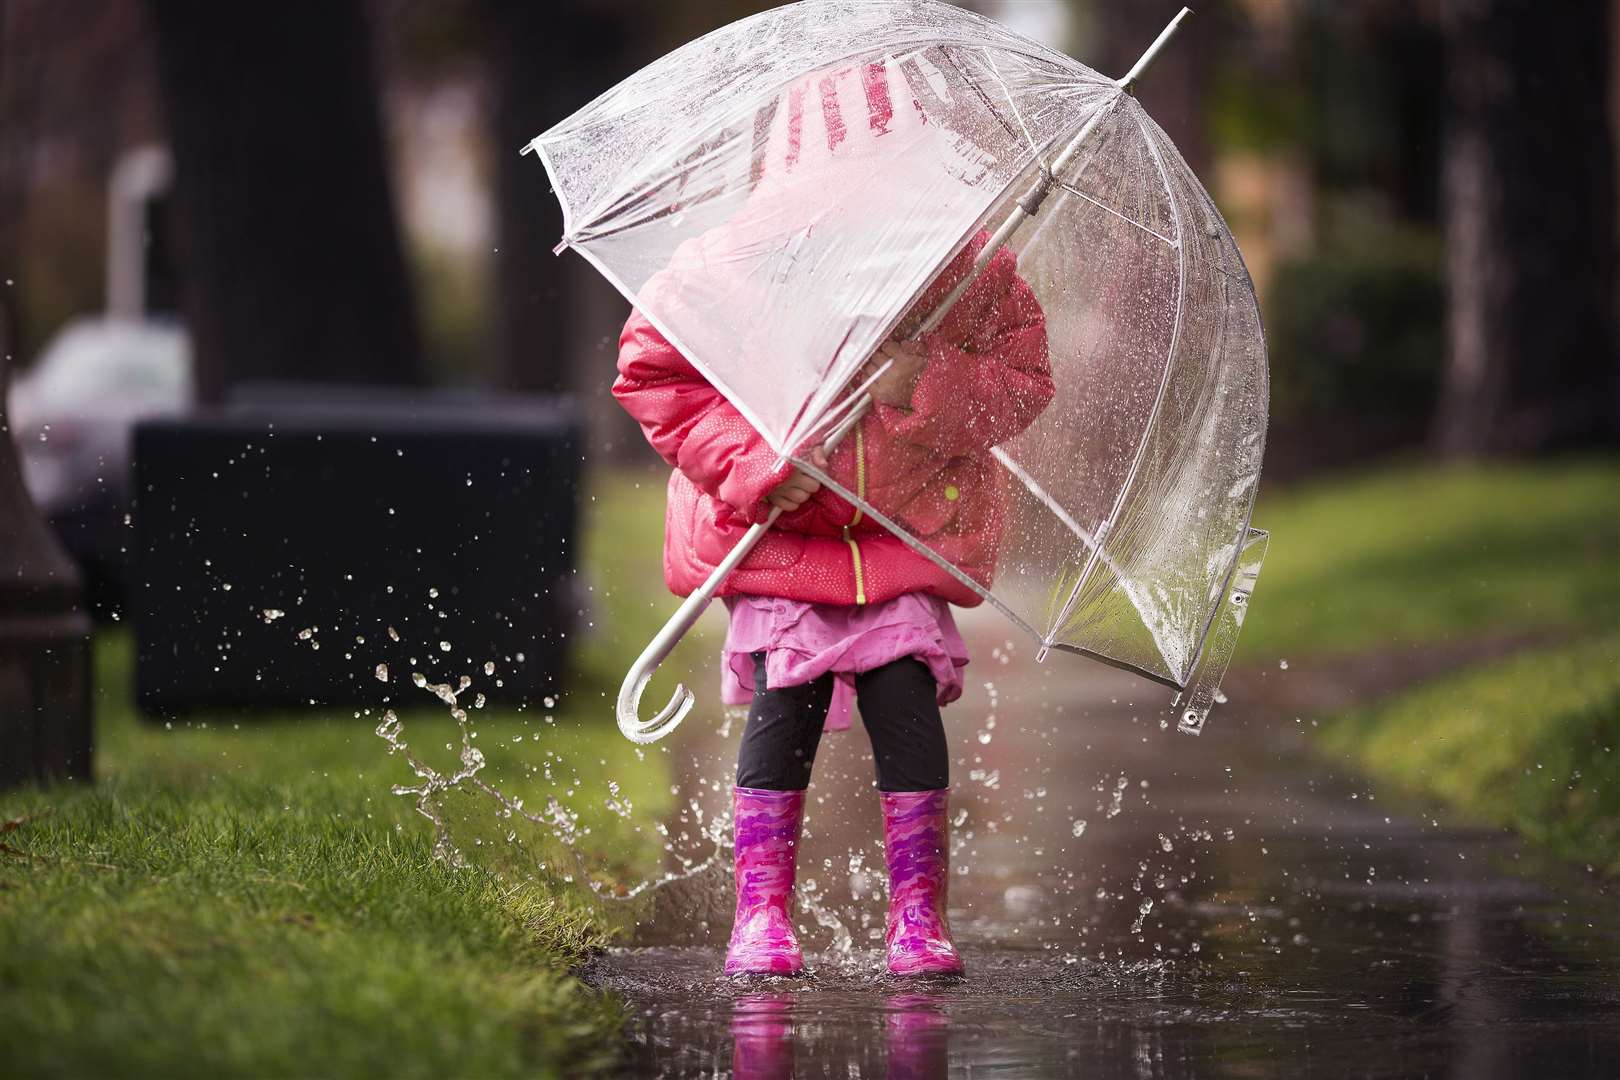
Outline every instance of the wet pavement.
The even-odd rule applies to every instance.
[[[632,1016],[629,1075],[772,1077],[1620,1077],[1620,901],[1582,869],[1548,860],[1501,832],[1457,825],[1304,752],[1312,671],[1303,664],[1251,678],[1196,739],[1163,729],[1167,692],[1088,661],[1033,663],[1025,650],[980,640],[966,698],[945,711],[954,749],[956,838],[950,908],[969,976],[935,984],[892,979],[881,972],[882,859],[867,740],[860,730],[828,736],[818,759],[800,868],[803,934],[814,973],[802,979],[727,980],[718,974],[729,921],[729,881],[712,875],[669,888],[631,946],[603,956],[589,976],[627,999]],[[736,736],[693,721],[676,736],[684,796],[717,810]]]

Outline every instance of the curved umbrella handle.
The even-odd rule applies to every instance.
[[[765,522],[754,525],[731,550],[700,588],[692,593],[650,642],[627,672],[618,695],[616,710],[618,726],[627,739],[640,744],[649,744],[662,738],[680,724],[695,702],[694,694],[683,685],[678,685],[669,704],[651,718],[643,721],[639,714],[640,699],[652,675],[703,613],[725,579],[759,542],[782,512],[774,508]]]
[[[650,719],[643,720],[639,714],[640,700],[652,675],[701,616],[725,579],[759,542],[781,514],[781,508],[773,508],[766,521],[753,525],[716,567],[701,587],[689,596],[649,643],[627,672],[621,686],[616,705],[617,722],[622,734],[630,741],[645,745],[661,739],[682,722],[695,703],[695,696],[682,684],[678,684],[670,702]],[[832,431],[822,447],[829,453],[871,406],[874,400],[867,394]]]

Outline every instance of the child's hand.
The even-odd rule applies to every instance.
[[[767,495],[767,503],[784,512],[791,512],[799,508],[821,489],[821,483],[801,469],[795,468],[791,475]],[[818,447],[810,454],[810,459],[818,468],[825,469],[828,463],[827,455]]]
[[[855,383],[859,385],[887,361],[892,361],[889,367],[872,385],[868,391],[876,401],[903,408],[909,407],[917,380],[928,360],[927,353],[913,344],[890,339],[882,343],[856,376]]]

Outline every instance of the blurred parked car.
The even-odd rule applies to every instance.
[[[187,412],[192,402],[192,362],[188,335],[176,316],[177,281],[163,213],[172,171],[166,151],[145,146],[122,156],[109,181],[106,314],[73,319],[50,339],[34,364],[10,387],[9,412],[28,491],[84,572],[93,610],[102,618],[121,609],[127,582],[132,432],[138,420]]]

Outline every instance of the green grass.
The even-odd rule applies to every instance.
[[[1609,874],[1620,874],[1620,632],[1524,654],[1511,660],[1448,677],[1384,703],[1355,711],[1326,724],[1320,733],[1324,748],[1351,758],[1359,767],[1413,792],[1441,798],[1479,820],[1511,827],[1566,857]]]
[[[610,1061],[620,1041],[620,1011],[569,973],[617,926],[616,912],[549,870],[564,851],[532,827],[522,831],[522,847],[504,841],[514,825],[483,797],[445,800],[454,839],[472,865],[456,871],[433,858],[433,829],[391,786],[417,779],[373,732],[379,715],[202,716],[166,725],[139,721],[131,709],[128,636],[113,633],[98,640],[97,783],[0,793],[0,875],[0,1057],[9,1076],[538,1076],[579,1074]],[[623,653],[612,640],[636,636],[668,606],[642,548],[656,549],[656,535],[625,520],[646,516],[631,478],[603,485],[610,497],[586,510],[590,576],[604,595],[593,615],[605,625],[580,656],[579,690],[551,713],[470,710],[488,780],[534,808],[554,794],[577,813],[595,864],[628,876],[650,870],[661,848],[637,823],[659,812],[669,787],[663,755],[639,753],[619,736],[602,699]],[[436,770],[455,768],[460,734],[449,712],[418,691],[423,705],[400,711],[411,748]],[[641,815],[629,821],[604,807],[610,778],[634,794]]]
[[[607,1056],[617,1019],[613,1005],[577,987],[566,968],[600,939],[581,907],[536,888],[510,889],[489,873],[452,870],[432,861],[422,832],[401,833],[365,815],[365,800],[347,783],[272,784],[224,779],[202,791],[135,781],[110,781],[95,792],[56,793],[8,801],[6,814],[21,817],[0,870],[0,987],[0,1055],[14,1076],[556,1075],[586,1068]]]
[[[1443,800],[1478,820],[1511,827],[1579,863],[1620,870],[1620,637],[1620,461],[1591,460],[1515,465],[1403,467],[1266,495],[1254,519],[1274,534],[1234,662],[1269,665],[1280,659],[1397,651],[1490,637],[1541,642],[1540,650],[1440,680],[1324,723],[1320,746],[1413,793]]]
[[[1255,525],[1272,530],[1272,539],[1234,662],[1272,664],[1279,658],[1392,649],[1499,634],[1558,634],[1620,626],[1620,462],[1609,460],[1548,464],[1397,468],[1263,495],[1254,517]]]

